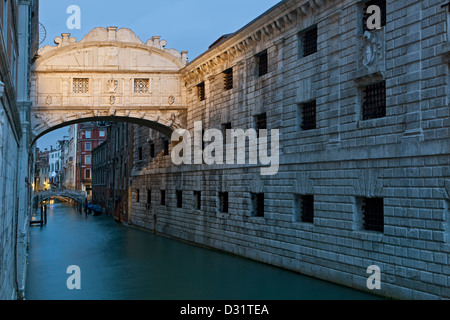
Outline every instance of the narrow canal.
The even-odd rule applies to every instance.
[[[290,300],[315,299],[378,299],[378,297],[351,289],[297,274],[293,272],[246,259],[189,244],[118,224],[112,218],[105,216],[89,216],[81,215],[72,207],[62,203],[49,204],[48,224],[43,227],[32,227],[25,299],[30,300],[198,300]],[[68,290],[66,283],[71,274],[66,273],[70,265],[80,266],[81,274],[81,290]]]

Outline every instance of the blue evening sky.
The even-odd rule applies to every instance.
[[[133,30],[144,43],[153,36],[159,36],[168,42],[166,48],[174,48],[180,51],[188,51],[188,57],[190,62],[209,48],[207,47],[224,34],[235,32],[278,3],[280,0],[229,0],[225,1],[213,0],[126,0],[40,0],[40,22],[45,26],[47,34],[46,39],[42,45],[54,45],[53,40],[62,33],[69,33],[80,41],[92,28],[109,26],[124,27]],[[65,13],[70,5],[78,5],[81,10],[81,30],[69,30],[66,23],[71,14]],[[38,148],[47,148],[68,133],[68,127],[49,133],[38,140]]]

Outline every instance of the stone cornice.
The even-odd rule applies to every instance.
[[[221,71],[220,67],[225,63],[233,60],[261,42],[267,41],[282,33],[287,29],[293,26],[298,20],[306,17],[316,12],[328,2],[334,1],[332,0],[306,0],[302,1],[294,0],[285,0],[280,3],[238,31],[233,35],[215,47],[207,51],[187,65],[181,72],[187,86],[193,86],[207,76]]]

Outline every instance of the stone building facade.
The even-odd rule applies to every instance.
[[[29,214],[31,210],[31,194],[35,171],[33,164],[36,159],[36,151],[31,148],[30,114],[31,104],[29,95],[30,89],[29,84],[32,60],[35,56],[38,44],[38,0],[5,0],[0,2],[0,148],[0,299],[17,299],[23,297],[26,272],[26,249],[28,241],[28,232]]]
[[[107,127],[107,139],[92,151],[93,163],[93,179],[92,184],[93,192],[92,203],[100,205],[106,214],[112,216],[116,221],[129,222],[129,195],[130,189],[129,185],[130,181],[131,167],[133,154],[132,150],[133,142],[130,132],[133,125],[125,122],[112,122]]]
[[[204,164],[174,165],[171,159],[172,146],[159,132],[146,128],[135,127],[131,195],[131,223],[144,228],[330,281],[388,297],[412,299],[450,298],[450,227],[449,58],[448,10],[438,1],[285,0],[238,31],[219,40],[207,51],[180,70],[186,92],[187,130],[194,136],[194,122],[201,122],[203,129],[254,129],[280,130],[280,165],[276,175],[261,175],[261,165],[210,165]],[[381,29],[368,29],[366,10],[372,3],[381,7]],[[370,291],[367,286],[368,267],[374,265],[381,269],[381,289]]]

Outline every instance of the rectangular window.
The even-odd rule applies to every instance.
[[[316,101],[314,100],[309,102],[303,103],[299,105],[299,110],[298,115],[301,120],[300,123],[300,128],[303,130],[309,130],[316,129]]]
[[[91,147],[91,143],[90,142],[86,142],[85,145],[85,151],[91,151],[92,150]]]
[[[256,55],[256,57],[258,68],[258,76],[262,76],[268,73],[268,57],[267,50],[266,50]]]
[[[153,158],[155,157],[155,147],[154,143],[150,143],[150,157]]]
[[[363,229],[366,230],[373,231],[384,232],[384,198],[363,198],[361,202],[360,202],[363,221]]]
[[[205,83],[203,82],[197,85],[197,94],[200,102],[201,101],[205,100]]]
[[[100,130],[99,133],[99,137],[105,137],[105,131],[104,130]]]
[[[160,193],[160,205],[161,205],[165,206],[166,204],[166,192],[165,190],[161,190]]]
[[[176,190],[176,194],[177,208],[182,208],[183,197],[182,196],[182,190]]]
[[[196,209],[200,210],[201,208],[201,191],[194,191],[194,193],[195,205]]]
[[[134,93],[138,93],[142,94],[150,92],[149,91],[149,79],[134,79]]]
[[[89,78],[73,78],[73,93],[78,93],[76,94],[83,93],[89,93]]]
[[[227,213],[228,213],[228,196],[228,192],[219,192],[219,206],[220,212]]]
[[[91,131],[85,131],[85,137],[86,139],[90,139],[91,137]]]
[[[150,205],[152,200],[151,193],[151,189],[147,189],[147,204]]]
[[[367,21],[370,15],[371,17],[372,13],[372,12],[367,13],[367,9],[371,6],[375,5],[379,7],[380,8],[381,20],[381,27],[384,27],[386,24],[386,0],[371,0],[366,2],[363,8],[363,22],[362,20],[363,26],[363,32],[367,31],[371,31],[368,27]]]
[[[263,114],[256,115],[254,118],[255,124],[255,128],[257,132],[258,138],[259,136],[259,131],[262,130],[267,129],[267,118],[266,113],[261,113]]]
[[[299,221],[303,222],[312,223],[314,222],[314,196],[312,195],[297,195],[296,198],[296,214],[295,221]]]
[[[224,76],[224,88],[225,90],[229,90],[233,88],[233,70],[231,67],[223,72]]]
[[[138,159],[141,160],[143,159],[143,151],[142,147],[139,147],[138,150]]]
[[[91,155],[85,155],[85,163],[86,165],[90,165],[91,163]]]
[[[252,215],[258,217],[264,217],[264,193],[251,193],[251,205]]]
[[[382,82],[366,86],[362,88],[362,94],[363,98],[362,105],[362,119],[365,120],[386,117],[386,94],[385,81]]]
[[[163,155],[169,155],[169,140],[166,138],[164,138],[163,141]]]
[[[301,45],[301,51],[300,49],[301,54],[300,57],[304,57],[308,56],[317,52],[317,44],[318,32],[317,25],[314,26],[309,28],[303,31],[299,34],[299,37]]]
[[[85,179],[91,179],[91,170],[89,169],[85,169]]]
[[[138,202],[139,204],[140,200],[140,190],[138,189],[136,189],[136,202]]]

